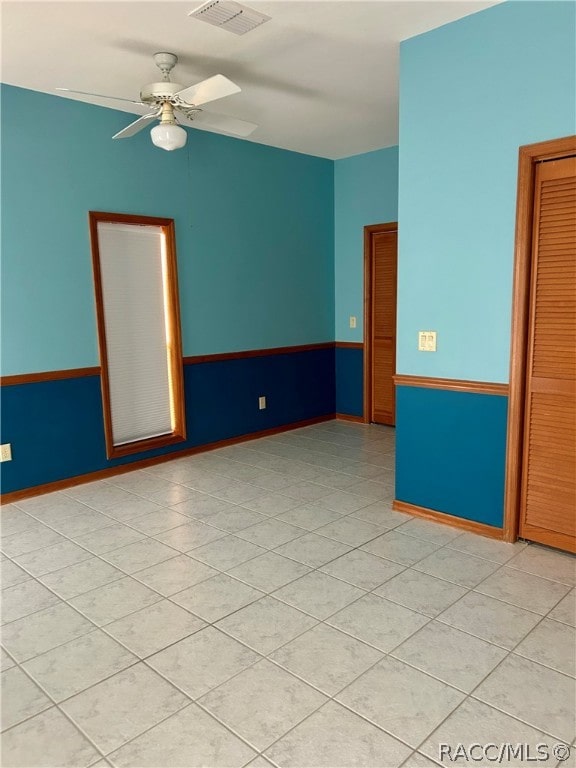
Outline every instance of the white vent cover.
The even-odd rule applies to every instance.
[[[272,18],[232,0],[209,0],[188,15],[210,24],[229,31],[238,35],[242,35],[254,29]]]

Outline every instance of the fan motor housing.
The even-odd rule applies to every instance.
[[[152,104],[164,101],[171,101],[176,93],[184,88],[182,84],[166,81],[151,83],[143,86],[140,95],[141,102]]]

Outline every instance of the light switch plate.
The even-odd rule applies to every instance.
[[[11,461],[12,457],[11,444],[7,443],[0,445],[0,462]]]
[[[436,331],[419,331],[418,338],[418,350],[426,352],[436,352]]]
[[[357,320],[356,316],[350,316],[349,319],[349,326],[351,329],[355,329],[357,326]]]

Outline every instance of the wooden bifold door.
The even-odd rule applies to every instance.
[[[398,229],[396,223],[365,227],[365,362],[364,373],[365,421],[395,426],[395,387],[393,378],[396,371],[396,314],[397,292],[397,241]]]
[[[524,436],[519,533],[521,537],[574,552],[576,545],[576,156],[537,163],[535,176],[528,341],[525,392]]]

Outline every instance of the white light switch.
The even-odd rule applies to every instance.
[[[260,396],[258,400],[259,400],[259,409],[261,410],[266,409],[267,405],[265,396]]]
[[[428,352],[436,352],[436,335],[437,335],[435,331],[420,331],[418,335],[418,350]]]
[[[11,444],[7,443],[0,445],[0,462],[11,461],[12,457]]]
[[[349,319],[349,326],[351,329],[355,329],[357,326],[357,320],[356,316],[350,316]]]

